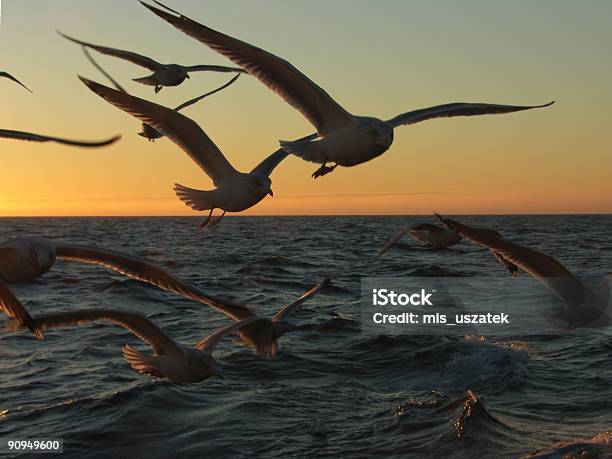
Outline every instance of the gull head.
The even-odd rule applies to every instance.
[[[361,117],[360,122],[362,131],[365,135],[368,141],[386,150],[392,145],[394,137],[393,126],[386,122],[376,118],[366,117]]]
[[[224,379],[220,364],[216,361],[212,355],[206,352],[196,350],[192,350],[188,355],[189,370],[191,373],[194,380],[201,381],[213,377],[217,377],[221,379]]]
[[[272,182],[270,178],[264,175],[259,174],[255,175],[251,175],[251,179],[252,185],[257,193],[263,196],[267,194],[273,197],[273,192],[271,188]]]

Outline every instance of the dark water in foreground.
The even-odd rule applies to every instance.
[[[200,233],[194,218],[128,219],[0,219],[0,240],[29,235],[42,235],[79,243],[89,243],[145,256],[212,294],[260,306],[260,313],[271,314],[329,274],[335,273],[333,285],[291,316],[301,330],[281,338],[277,360],[264,360],[226,340],[215,353],[225,372],[225,382],[212,379],[199,384],[180,386],[138,375],[124,361],[120,350],[126,342],[142,350],[147,348],[119,327],[100,323],[46,332],[46,342],[38,342],[26,333],[8,334],[0,330],[0,414],[0,439],[63,437],[66,457],[152,457],[156,458],[263,457],[519,457],[537,449],[548,449],[552,457],[612,457],[612,338],[594,335],[566,337],[532,336],[507,338],[418,336],[370,337],[360,334],[360,277],[365,276],[407,276],[447,270],[469,276],[503,275],[503,271],[486,251],[465,242],[445,251],[425,251],[407,238],[377,263],[372,258],[388,236],[408,222],[432,221],[421,217],[226,218],[220,226]],[[60,262],[36,283],[12,288],[33,314],[90,307],[124,308],[145,313],[180,343],[194,343],[228,320],[217,312],[96,267]],[[612,216],[516,216],[512,217],[465,217],[463,221],[495,227],[509,238],[553,255],[580,277],[601,277],[612,270]]]

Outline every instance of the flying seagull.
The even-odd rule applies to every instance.
[[[236,74],[230,81],[215,89],[185,102],[174,108],[174,110],[179,111],[192,105],[207,97],[216,93],[226,88],[235,82],[239,77],[241,73]],[[115,87],[119,91],[126,93],[128,92],[95,61],[89,52],[87,47],[83,46],[82,49],[88,59]],[[162,138],[164,135],[146,123],[142,123],[142,131],[137,134],[153,142],[157,139]]]
[[[242,327],[253,322],[254,318],[248,318],[240,322],[221,328],[196,344],[194,349],[187,348],[177,343],[146,317],[140,314],[123,311],[107,309],[89,309],[53,314],[34,319],[35,326],[42,330],[99,321],[108,321],[116,324],[128,330],[141,340],[154,349],[155,355],[147,355],[137,351],[128,345],[123,347],[123,355],[132,368],[142,374],[147,374],[160,378],[165,378],[174,383],[193,383],[202,381],[213,376],[224,378],[220,365],[214,358],[212,354],[216,346],[226,334],[239,330]],[[7,328],[14,330],[21,328],[20,322],[15,322]]]
[[[0,280],[9,283],[27,283],[31,282],[50,270],[57,259],[101,266],[126,276],[207,305],[227,314],[227,313],[250,315],[251,311],[248,307],[215,298],[184,282],[150,262],[130,255],[92,246],[76,245],[59,242],[44,238],[37,238],[31,237],[11,240],[0,244]],[[9,294],[4,295],[0,290],[0,301],[7,304],[13,304]],[[18,309],[12,308],[12,315],[5,311],[11,317],[17,314]]]
[[[174,14],[167,12],[141,1],[144,6],[185,33],[225,56],[260,81],[306,117],[317,130],[317,135],[296,141],[280,141],[281,148],[308,161],[322,164],[313,174],[314,179],[334,170],[338,165],[348,167],[363,163],[381,155],[390,148],[394,137],[394,128],[436,118],[507,113],[550,106],[554,101],[543,105],[525,106],[502,105],[485,103],[451,103],[407,112],[385,121],[377,118],[352,115],[341,106],[325,91],[287,61],[264,50],[204,26],[154,0],[158,4]]]
[[[610,317],[602,310],[610,305],[610,283],[612,279],[608,276],[600,286],[593,291],[554,258],[536,250],[507,241],[496,231],[488,229],[472,227],[460,223],[447,217],[435,214],[449,229],[457,232],[460,236],[490,250],[498,261],[516,277],[521,269],[536,279],[555,295],[568,308],[556,314],[557,318],[567,321],[569,327],[609,324]]]
[[[377,255],[377,257],[381,257],[385,253],[406,233],[415,240],[422,243],[425,247],[437,249],[449,247],[459,242],[461,238],[455,231],[432,224],[428,223],[423,223],[415,225],[409,224],[394,234],[384,245]]]
[[[19,80],[9,73],[4,71],[0,71],[0,78],[6,78],[15,82],[30,92],[32,92],[26,85],[19,81]]]
[[[155,87],[155,93],[159,92],[164,86],[178,86],[186,79],[190,78],[189,72],[205,71],[220,72],[226,73],[233,72],[245,73],[243,69],[231,67],[212,65],[204,65],[184,66],[176,64],[162,64],[152,59],[133,52],[100,46],[78,40],[57,31],[59,35],[75,43],[95,50],[103,54],[126,60],[132,63],[153,71],[151,75],[132,80],[147,85]]]
[[[258,356],[267,357],[275,357],[277,353],[277,340],[288,332],[296,331],[297,327],[286,319],[290,313],[321,290],[330,284],[330,279],[326,278],[320,283],[310,289],[295,300],[280,309],[275,315],[270,318],[259,316],[252,312],[242,313],[237,314],[230,308],[225,312],[227,316],[236,321],[246,320],[253,317],[254,321],[237,331],[239,338],[239,343],[251,347]]]
[[[109,139],[98,141],[86,141],[74,140],[31,133],[20,131],[0,129],[0,138],[4,138],[37,142],[54,142],[67,145],[85,147],[97,147],[106,146],[114,143],[120,139],[122,135],[117,135]]]
[[[187,153],[213,181],[216,188],[210,192],[189,188],[177,183],[174,190],[181,201],[196,211],[210,210],[208,217],[200,227],[205,227],[218,224],[226,212],[241,212],[255,205],[268,195],[273,196],[270,175],[279,163],[289,155],[282,148],[270,155],[249,173],[243,173],[236,170],[198,124],[191,119],[171,109],[154,103],[107,87],[84,78],[80,77],[84,84],[101,97],[118,108],[148,124],[158,131],[165,135]],[[211,221],[215,208],[223,209],[223,213],[217,220]]]

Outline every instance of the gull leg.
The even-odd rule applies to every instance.
[[[208,226],[211,220],[212,214],[214,209],[211,209],[209,214],[206,220],[200,225],[200,229],[202,229]]]
[[[155,93],[156,93],[160,92],[163,87],[163,85],[156,85],[155,88]]]
[[[222,219],[226,213],[226,211],[223,211],[223,212],[219,218],[214,221],[211,221],[209,225],[208,225],[209,227],[212,226],[219,224]]]
[[[333,166],[329,166],[325,165],[328,163],[323,163],[321,167],[315,171],[312,175],[312,177],[316,179],[316,178],[321,177],[331,172],[339,165],[335,164]]]

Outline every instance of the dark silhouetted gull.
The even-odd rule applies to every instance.
[[[498,261],[515,276],[520,273],[520,268],[536,279],[554,294],[567,308],[556,314],[555,317],[567,321],[569,327],[592,326],[596,327],[609,325],[610,317],[606,310],[610,305],[610,277],[608,276],[598,289],[592,290],[554,258],[530,248],[505,240],[497,231],[481,228],[471,227],[444,216],[436,214],[441,221],[450,229],[457,232],[461,237],[489,249]]]
[[[377,255],[377,257],[381,257],[385,253],[406,233],[415,240],[423,244],[425,247],[438,249],[452,246],[462,239],[455,231],[432,224],[428,223],[421,223],[416,225],[410,224],[398,231],[386,242]]]
[[[234,324],[223,327],[196,344],[195,348],[187,348],[177,343],[146,317],[140,314],[123,311],[106,309],[86,309],[43,316],[33,319],[35,327],[43,330],[87,323],[97,321],[110,321],[128,330],[141,340],[154,348],[155,355],[147,355],[137,351],[128,345],[124,345],[123,352],[124,356],[133,369],[142,374],[147,374],[161,378],[165,378],[174,383],[193,383],[202,381],[212,376],[223,377],[220,365],[214,358],[212,354],[216,346],[224,336],[241,328],[253,322],[255,318],[249,318]],[[8,327],[10,331],[21,328],[21,324],[16,321]]]
[[[234,62],[279,95],[288,103],[302,113],[316,128],[318,134],[296,141],[280,141],[283,149],[308,161],[323,164],[313,175],[314,179],[334,170],[338,165],[348,167],[366,162],[382,154],[389,149],[393,141],[394,128],[436,118],[508,113],[549,106],[554,102],[542,105],[525,106],[503,105],[484,103],[451,103],[408,112],[385,121],[372,117],[355,116],[344,109],[325,91],[287,61],[264,50],[209,28],[192,20],[156,1],[155,2],[175,15],[140,1],[146,8],[181,30]],[[331,167],[326,163],[334,163]]]
[[[148,124],[166,136],[187,153],[213,181],[216,189],[210,191],[196,190],[176,183],[174,189],[178,197],[190,207],[197,211],[210,210],[208,218],[202,223],[201,227],[217,224],[227,212],[241,212],[255,205],[268,195],[273,196],[270,175],[279,163],[289,155],[282,148],[270,155],[249,173],[239,172],[233,167],[220,150],[196,122],[174,110],[102,85],[81,77],[82,81],[94,92],[118,108]],[[211,221],[213,212],[217,208],[222,209],[223,213],[215,222]]]
[[[176,64],[162,64],[148,57],[133,52],[96,45],[78,40],[62,33],[58,31],[58,34],[67,39],[82,46],[88,47],[101,53],[125,60],[153,71],[151,75],[144,77],[134,79],[134,81],[147,85],[155,87],[155,93],[159,92],[164,86],[178,86],[186,79],[190,78],[189,72],[207,71],[228,73],[233,72],[245,73],[244,69],[231,67],[212,65],[202,65],[184,66]]]
[[[185,102],[174,108],[174,110],[179,111],[192,105],[202,100],[207,97],[216,93],[226,88],[235,82],[239,77],[240,73],[236,74],[230,81],[215,89]],[[116,89],[122,92],[127,93],[127,92],[111,75],[107,73],[91,55],[88,50],[84,45],[82,49],[89,61],[114,85]],[[165,136],[148,124],[144,123],[142,125],[142,132],[137,134],[153,142],[157,139],[164,137]]]

